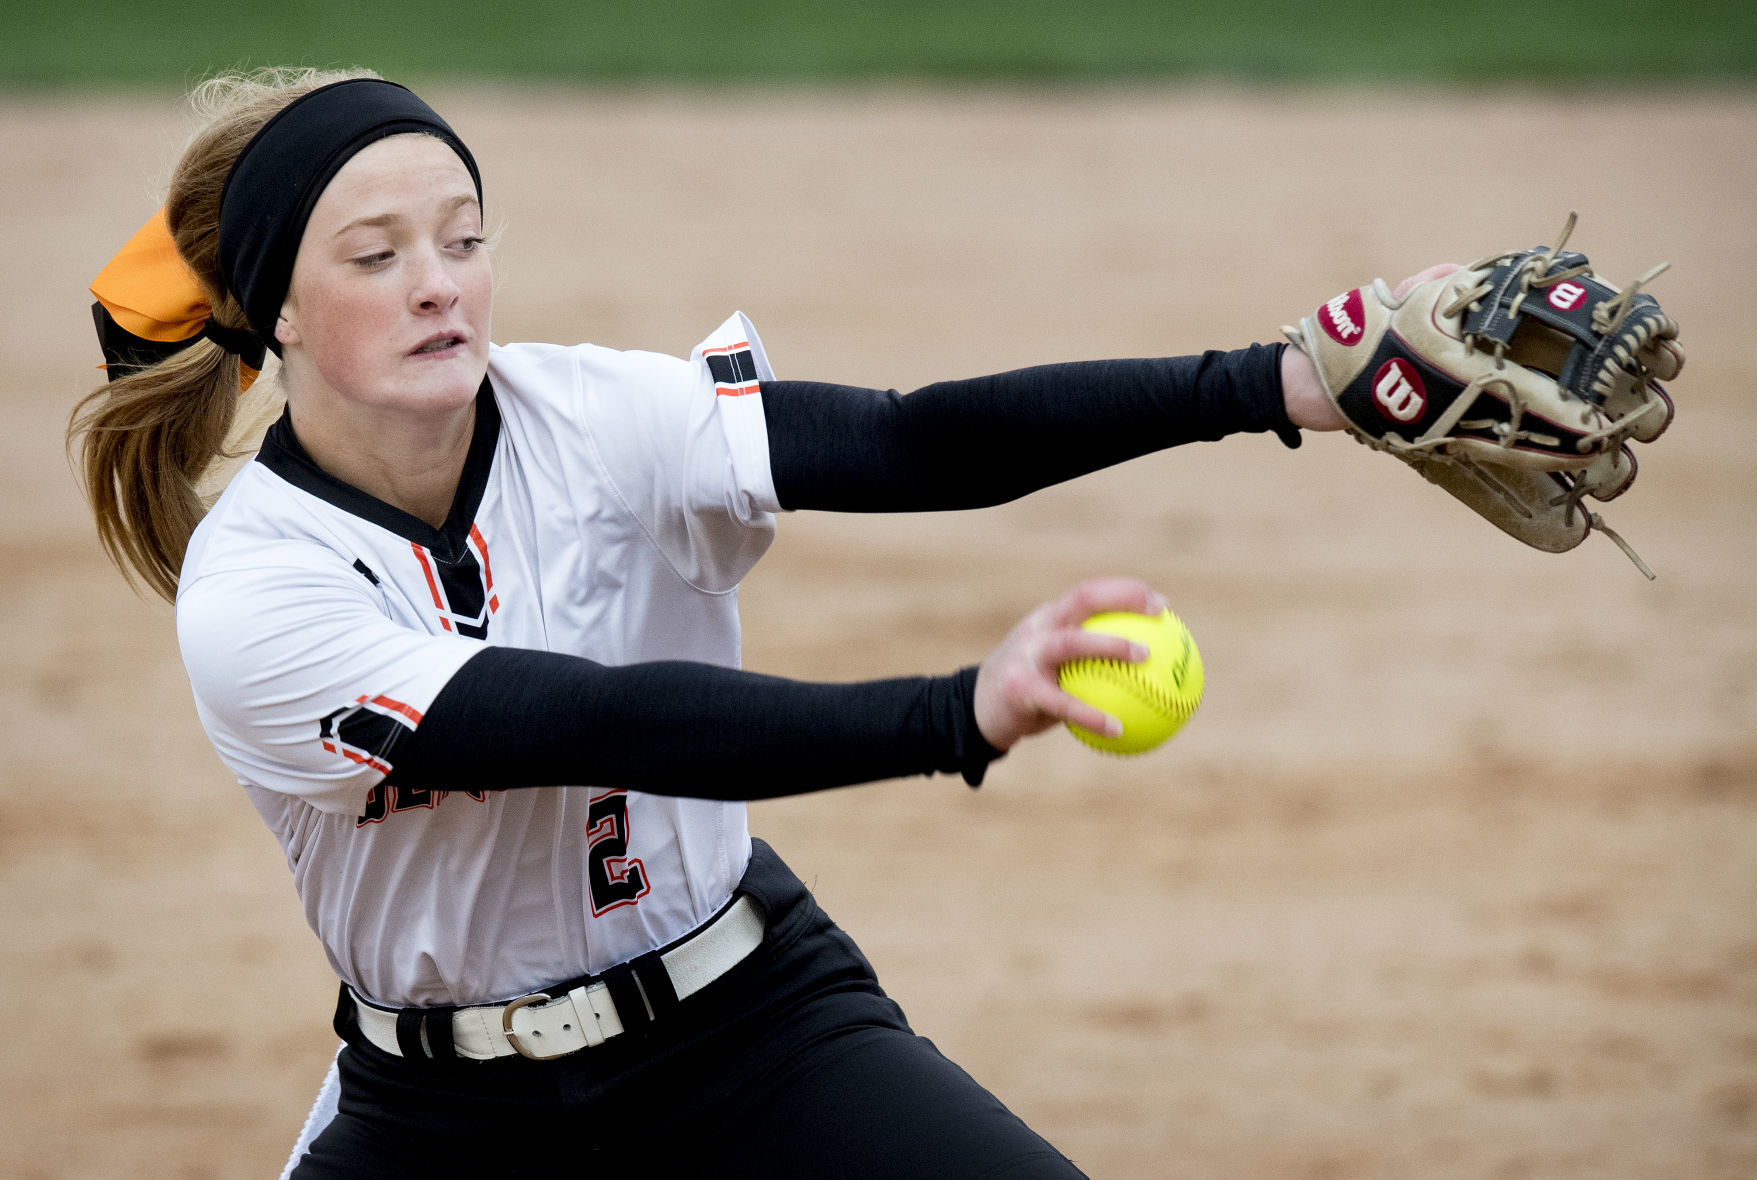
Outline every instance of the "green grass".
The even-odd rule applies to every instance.
[[[106,0],[91,3],[6,0],[0,15],[0,87],[180,85],[223,68],[266,64],[367,65],[402,80],[491,78],[602,82],[653,80],[690,84],[888,79],[1073,81],[1224,77],[1258,80],[1513,80],[1570,85],[1757,77],[1757,4],[1750,0],[1469,0],[1442,4],[1381,0],[1092,0],[1085,4],[1036,0],[873,0],[867,3],[795,0],[648,0],[629,3],[547,0],[285,0],[225,5]]]

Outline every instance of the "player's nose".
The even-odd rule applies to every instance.
[[[417,252],[411,262],[409,295],[412,310],[446,310],[458,301],[461,292],[442,252],[436,248]]]

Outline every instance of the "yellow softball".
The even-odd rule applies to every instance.
[[[1149,648],[1149,659],[1137,664],[1103,659],[1084,659],[1064,665],[1058,674],[1061,689],[1119,719],[1123,725],[1122,735],[1113,739],[1069,722],[1068,727],[1083,743],[1112,754],[1137,754],[1152,749],[1176,733],[1200,705],[1204,684],[1203,662],[1191,634],[1178,617],[1168,609],[1156,617],[1124,612],[1110,612],[1092,616],[1083,623],[1085,629],[1121,636]]]

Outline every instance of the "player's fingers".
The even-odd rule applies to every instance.
[[[1149,655],[1147,646],[1122,637],[1075,627],[1067,627],[1052,632],[1044,637],[1040,651],[1042,663],[1049,668],[1058,668],[1063,665],[1081,659],[1097,659],[1139,664]]]
[[[1138,579],[1125,577],[1101,577],[1087,580],[1070,589],[1051,605],[1049,621],[1056,626],[1077,625],[1094,614],[1117,611],[1156,615],[1167,608],[1167,601],[1148,584]]]
[[[1454,273],[1464,267],[1454,263],[1441,263],[1427,268],[1403,280],[1394,290],[1394,299],[1399,302],[1419,284]]]
[[[1054,722],[1068,722],[1108,737],[1120,737],[1124,729],[1120,720],[1085,702],[1067,693],[1058,690],[1051,694],[1046,695],[1042,702],[1041,711]]]

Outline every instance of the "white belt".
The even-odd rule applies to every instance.
[[[653,1020],[654,1006],[637,970],[630,974],[644,1010],[626,1024],[612,997],[610,983],[602,978],[553,995],[541,991],[506,1003],[457,1009],[450,1014],[454,1055],[480,1061],[517,1054],[534,1059],[549,1059],[599,1045],[630,1028]],[[740,895],[720,914],[678,944],[656,955],[678,1001],[694,994],[744,960],[762,942],[765,926],[761,908],[747,895]],[[404,1056],[398,1034],[399,1011],[370,1004],[350,988],[361,1034],[375,1046],[393,1055]],[[424,1048],[429,1040],[424,1027],[420,1034]]]

